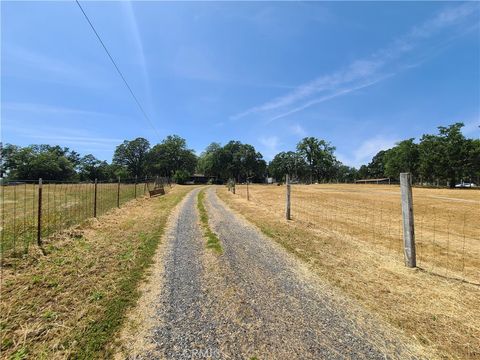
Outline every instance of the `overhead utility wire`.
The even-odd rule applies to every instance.
[[[147,114],[130,86],[113,58],[110,53],[97,31],[84,10],[78,0],[75,0],[78,6],[82,12],[85,18],[98,39],[109,58],[132,96],[141,111],[143,115],[150,125],[160,140],[160,136],[158,132],[153,123]]]

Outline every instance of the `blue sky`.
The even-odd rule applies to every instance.
[[[51,143],[70,147],[84,154],[90,153],[110,161],[115,147],[126,138],[145,137],[153,144],[168,134],[178,134],[187,139],[188,146],[200,153],[211,141],[225,143],[233,138],[252,144],[269,160],[279,151],[293,149],[303,136],[315,136],[332,142],[340,159],[347,164],[356,166],[368,162],[379,149],[391,147],[396,141],[436,131],[436,127],[460,121],[466,123],[465,134],[471,137],[480,137],[480,3],[418,2],[260,2],[82,2],[83,6],[154,124],[158,135],[145,120],[74,2],[1,2],[1,99],[2,141],[16,144]]]

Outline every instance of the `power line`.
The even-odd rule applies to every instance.
[[[160,140],[160,136],[158,132],[153,123],[145,111],[126,79],[114,60],[106,46],[102,40],[100,36],[84,10],[78,0],[75,0],[77,4],[91,28],[95,34],[116,70],[122,79],[127,88],[147,121],[150,125]]]

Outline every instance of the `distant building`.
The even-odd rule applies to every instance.
[[[193,174],[193,175],[189,177],[189,178],[186,182],[186,184],[206,184],[209,182],[210,178],[202,174]]]

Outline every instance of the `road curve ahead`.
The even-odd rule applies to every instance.
[[[327,285],[277,244],[261,234],[251,225],[230,210],[216,195],[214,186],[207,189],[206,204],[210,219],[210,226],[220,239],[224,250],[221,255],[206,249],[199,223],[196,205],[198,189],[191,192],[183,203],[173,227],[165,255],[165,269],[160,304],[159,320],[153,336],[160,356],[169,359],[342,359],[416,359],[413,350],[406,345],[399,334]]]

